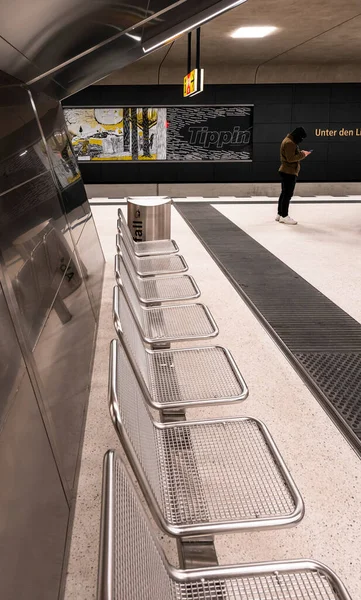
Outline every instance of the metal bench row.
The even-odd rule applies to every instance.
[[[304,515],[304,505],[300,494],[266,426],[256,419],[247,417],[191,421],[179,420],[172,411],[198,405],[242,401],[248,397],[247,386],[230,352],[221,346],[173,347],[176,343],[214,337],[219,331],[208,308],[201,304],[177,304],[200,296],[200,291],[192,277],[176,274],[187,267],[184,259],[176,254],[178,246],[172,241],[134,243],[121,210],[119,211],[113,314],[118,339],[112,341],[110,351],[109,404],[112,421],[145,500],[157,525],[167,534],[177,539],[178,545],[219,533],[283,527],[298,523]],[[104,463],[102,519],[98,590],[98,600],[350,600],[348,593],[336,575],[326,567],[313,561],[293,561],[220,567],[213,562],[206,568],[178,569],[168,563],[136,491],[129,471],[116,451],[108,451]],[[180,566],[187,567],[180,554]],[[155,254],[161,248],[162,256]]]

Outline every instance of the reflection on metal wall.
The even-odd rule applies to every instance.
[[[69,140],[61,108],[56,100],[16,85],[0,87],[0,378],[2,393],[0,403],[0,479],[2,492],[0,496],[0,566],[1,596],[9,600],[53,600],[58,599],[72,491],[76,481],[76,470],[88,397],[97,321],[99,314],[104,260],[81,178]]]

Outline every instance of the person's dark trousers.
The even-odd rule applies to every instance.
[[[282,217],[288,216],[289,205],[294,192],[297,179],[296,175],[280,172],[282,189],[279,199],[278,208],[278,214]]]

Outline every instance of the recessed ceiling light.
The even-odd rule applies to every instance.
[[[271,34],[277,30],[277,28],[272,26],[254,26],[252,27],[241,27],[233,32],[231,35],[232,38],[262,38],[267,36]]]

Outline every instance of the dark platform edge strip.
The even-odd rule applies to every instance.
[[[255,304],[233,277],[209,246],[201,236],[193,224],[191,220],[186,217],[184,209],[192,203],[173,203],[179,213],[220,269],[267,332],[274,341],[308,388],[359,456],[361,453],[361,441],[336,408],[331,401],[307,371],[273,328]],[[213,208],[207,203],[194,203],[193,207],[198,204],[200,209],[209,208]],[[233,226],[238,227],[232,222],[221,214],[221,216],[226,220],[230,222]],[[275,256],[275,260],[279,260]],[[340,308],[335,305],[335,308]]]

